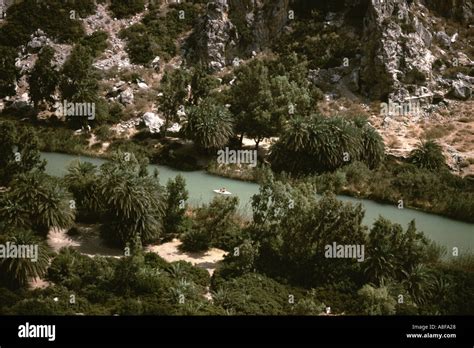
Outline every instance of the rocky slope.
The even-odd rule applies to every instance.
[[[131,64],[118,33],[121,29],[142,20],[144,12],[129,19],[119,20],[112,19],[105,6],[99,4],[96,13],[82,20],[87,33],[102,29],[108,33],[109,48],[94,63],[95,67],[106,72],[116,67],[118,71],[132,69],[141,74],[146,83],[140,82],[124,85],[118,75],[109,77],[104,83],[105,93],[128,107],[135,116],[157,109],[153,102],[140,101],[140,110],[132,108],[138,103],[132,95],[150,93],[157,87],[163,70],[176,68],[182,63],[202,62],[213,72],[230,71],[244,59],[267,54],[285,35],[290,37],[297,24],[317,11],[320,28],[343,35],[353,47],[353,52],[345,56],[338,53],[331,63],[312,67],[307,78],[324,92],[326,100],[318,108],[332,108],[331,112],[347,109],[344,105],[345,101],[364,106],[358,108],[373,117],[372,122],[385,137],[390,153],[403,157],[412,149],[416,142],[433,128],[446,124],[454,125],[454,129],[438,138],[449,156],[459,156],[465,159],[474,158],[472,107],[472,94],[474,65],[472,43],[474,32],[471,0],[226,0],[217,0],[208,2],[205,13],[191,33],[183,50],[169,62],[168,66],[146,67]],[[30,70],[35,62],[37,49],[46,44],[55,47],[58,68],[65,60],[72,47],[54,43],[41,32],[36,32],[22,52],[17,63],[24,73]],[[379,106],[383,102],[403,104],[415,102],[420,108],[401,117],[382,113]],[[26,80],[22,78],[18,83],[17,96],[11,99],[23,102],[28,100]],[[328,48],[315,44],[314,50],[309,46],[311,58],[334,54]],[[309,42],[320,39],[319,32],[308,32]],[[13,1],[0,0],[0,5],[8,5]],[[304,41],[307,37],[295,37],[294,41]],[[112,90],[119,83],[123,89]],[[467,171],[474,171],[473,164]]]

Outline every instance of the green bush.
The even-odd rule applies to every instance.
[[[80,44],[89,49],[93,57],[97,57],[107,48],[108,44],[107,45],[108,34],[104,31],[99,30],[101,31],[96,31],[80,40]]]
[[[7,23],[0,28],[0,45],[3,45],[16,47],[27,43],[31,34],[37,29],[41,29],[50,37],[57,40],[62,43],[71,43],[76,42],[84,36],[84,30],[81,23],[78,18],[92,13],[95,9],[95,5],[93,0],[80,0],[64,2],[59,0],[44,1],[26,0],[10,6],[7,12]],[[71,9],[77,12],[76,19],[71,19],[70,13]]]
[[[180,250],[188,252],[197,252],[204,251],[208,250],[211,244],[211,237],[209,233],[203,229],[196,229],[192,229],[187,231],[182,235],[181,239],[182,243],[180,246]]]
[[[113,14],[116,18],[122,18],[129,17],[135,14],[144,10],[145,2],[144,0],[112,0],[109,9]]]

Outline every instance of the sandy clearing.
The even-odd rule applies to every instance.
[[[187,261],[198,267],[206,269],[210,273],[211,277],[217,266],[218,262],[224,259],[226,252],[219,249],[213,248],[205,252],[197,253],[181,252],[178,248],[181,243],[178,239],[174,239],[173,241],[159,245],[151,245],[146,247],[144,251],[154,252],[164,259],[168,262],[181,261]]]
[[[71,247],[77,250],[83,254],[91,257],[98,256],[102,256],[119,258],[123,256],[123,250],[115,249],[105,246],[97,233],[83,234],[78,237],[69,237],[66,233],[66,229],[56,229],[54,228],[49,231],[47,242],[53,251],[57,252],[64,247]],[[196,266],[207,270],[211,276],[217,267],[218,262],[224,259],[226,252],[216,248],[212,248],[205,252],[195,253],[185,252],[181,252],[178,248],[181,243],[178,239],[174,239],[173,241],[159,245],[149,245],[143,248],[145,252],[153,252],[157,254],[168,262],[181,261],[189,262]]]

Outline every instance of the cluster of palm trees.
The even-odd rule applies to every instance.
[[[67,228],[73,224],[75,217],[75,212],[71,204],[72,197],[59,181],[39,171],[17,175],[12,182],[9,190],[0,195],[0,236],[4,242],[12,242],[18,245],[37,245],[39,256],[37,262],[27,258],[5,258],[0,260],[0,267],[7,285],[25,287],[30,279],[40,277],[45,273],[48,263],[48,248],[43,239],[52,227],[61,228]]]
[[[99,170],[92,164],[76,162],[71,165],[64,179],[53,178],[40,170],[16,175],[8,189],[0,194],[0,241],[12,241],[38,245],[40,252],[39,260],[35,262],[28,259],[0,259],[0,269],[4,271],[3,276],[6,282],[15,286],[26,286],[29,279],[44,276],[48,263],[48,248],[44,240],[52,228],[66,229],[71,227],[76,220],[87,219],[91,222],[100,223],[104,235],[110,241],[121,246],[136,244],[157,239],[161,235],[164,210],[164,190],[155,177],[143,172],[140,163],[133,154],[119,152]]]
[[[164,191],[156,178],[150,176],[140,168],[140,163],[132,153],[117,152],[110,161],[103,165],[99,171],[94,165],[77,162],[72,164],[69,168],[65,180],[69,189],[73,193],[76,200],[78,209],[82,212],[84,217],[91,217],[98,222],[102,222],[102,231],[107,240],[121,246],[135,242],[138,236],[141,241],[150,241],[158,238],[162,230],[162,222],[164,210]]]
[[[278,170],[283,170],[291,172],[308,173],[330,171],[356,160],[364,161],[370,169],[378,166],[384,159],[384,143],[378,132],[369,125],[365,119],[357,118],[352,121],[339,116],[328,118],[312,114],[310,117],[295,117],[289,120],[285,127],[282,135],[277,143],[272,148],[270,156],[273,167]]]

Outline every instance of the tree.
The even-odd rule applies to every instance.
[[[412,297],[415,303],[419,305],[423,305],[432,292],[434,284],[434,279],[432,274],[428,268],[423,264],[420,263],[413,266],[412,268],[408,269],[404,272],[405,278],[402,283],[408,292]]]
[[[212,76],[207,73],[204,67],[200,65],[194,70],[192,75],[190,84],[191,86],[191,103],[194,105],[199,105],[200,101],[206,99],[214,88],[216,88],[219,84],[218,80]]]
[[[45,46],[40,53],[33,70],[28,77],[28,81],[30,88],[30,96],[35,106],[38,107],[40,103],[44,102],[51,103],[54,101],[53,96],[59,80],[59,73],[52,64],[52,60],[54,57],[54,49],[49,46]]]
[[[9,195],[10,199],[18,204],[28,211],[29,223],[30,228],[44,236],[48,234],[49,230],[54,227],[59,228],[67,228],[71,226],[74,220],[75,212],[72,197],[60,184],[58,180],[40,172],[33,172],[16,176],[12,183]]]
[[[89,217],[97,217],[101,210],[102,206],[98,191],[99,177],[96,166],[88,162],[83,162],[75,161],[68,168],[68,173],[64,176],[64,181],[69,190],[74,196],[76,207],[78,211],[78,215],[86,218]]]
[[[45,162],[41,160],[39,148],[39,141],[35,132],[31,127],[16,129],[12,122],[6,121],[0,123],[0,134],[3,134],[0,138],[0,185],[8,185],[15,176],[22,173],[26,173],[36,169],[41,171],[44,170]]]
[[[358,295],[360,299],[360,306],[362,314],[367,315],[391,315],[395,314],[395,308],[396,302],[394,298],[390,295],[388,289],[384,286],[377,288],[367,284],[358,291]]]
[[[441,146],[433,140],[428,140],[428,141],[420,143],[410,154],[409,158],[410,162],[416,165],[417,167],[427,169],[431,171],[438,171],[446,166],[444,157]]]
[[[231,101],[231,111],[235,118],[236,122],[236,132],[241,134],[241,141],[244,135],[246,135],[255,140],[257,149],[260,141],[264,138],[277,134],[288,115],[297,112],[303,113],[307,111],[311,102],[311,98],[308,91],[305,87],[301,87],[294,81],[290,82],[286,76],[278,76],[272,77],[265,62],[259,60],[255,60],[239,68],[236,73],[236,80],[232,86],[230,91]]]
[[[307,286],[338,281],[348,281],[355,273],[357,266],[356,258],[337,260],[326,257],[325,247],[334,243],[347,245],[364,245],[366,227],[361,224],[365,213],[361,206],[344,203],[338,200],[332,195],[326,195],[321,198],[317,198],[315,189],[311,184],[305,183],[292,184],[275,180],[271,174],[267,174],[263,179],[260,185],[259,193],[252,197],[253,221],[251,228],[251,237],[260,243],[260,255],[257,262],[257,269],[270,275],[284,277],[297,283]],[[278,270],[273,266],[279,264]]]
[[[113,157],[111,162],[102,165],[98,189],[100,199],[105,209],[104,222],[102,229],[105,237],[110,241],[123,246],[129,243],[139,242],[141,248],[141,242],[148,242],[158,238],[162,230],[163,204],[163,191],[157,180],[150,176],[141,176],[140,164],[133,154],[119,152]]]
[[[107,32],[100,30],[98,30],[89,35],[85,37],[81,40],[80,44],[89,49],[91,54],[94,58],[98,57],[108,46],[107,42],[108,36]]]
[[[369,234],[367,244],[367,253],[368,257],[364,263],[364,270],[368,281],[378,285],[391,279],[400,281],[405,278],[406,273],[415,268],[422,263],[428,261],[429,254],[427,252],[430,245],[423,233],[417,231],[413,220],[405,232],[399,224],[394,224],[384,218],[380,217],[374,224]]]
[[[20,257],[0,258],[0,272],[10,286],[17,287],[26,287],[32,278],[41,278],[45,273],[49,264],[48,247],[29,231],[21,230],[16,230],[9,233],[5,236],[1,237],[3,246],[8,242],[17,246],[23,245],[37,247],[37,253],[35,252],[29,257]]]
[[[367,123],[362,128],[362,143],[361,160],[365,162],[370,169],[373,169],[379,166],[383,161],[385,157],[385,149],[383,140],[379,133],[372,126]]]
[[[20,77],[19,71],[15,64],[16,63],[17,53],[15,49],[11,47],[0,46],[0,98],[15,95],[15,88],[16,80]]]
[[[288,122],[278,142],[272,147],[270,158],[273,167],[277,170],[286,170],[291,172],[302,173],[321,172],[333,170],[360,158],[363,151],[362,146],[361,133],[360,129],[350,122],[340,117],[325,118],[320,116],[313,115],[308,118],[296,117]]]
[[[213,150],[218,149],[226,145],[229,141],[233,134],[233,125],[231,116],[228,110],[223,106],[214,102],[212,99],[207,99],[197,106],[191,108],[190,110],[183,128],[183,132],[188,138],[193,140],[198,147],[204,150]]]
[[[161,133],[165,137],[171,122],[177,121],[178,111],[183,107],[188,95],[187,84],[188,86],[188,74],[184,71],[180,69],[177,69],[171,72],[165,72],[160,85],[160,94],[158,98],[158,110],[163,113],[165,120]]]
[[[109,9],[113,12],[114,16],[118,18],[122,18],[129,17],[143,10],[145,4],[144,0],[129,0],[125,2],[122,0],[112,0]]]
[[[182,237],[182,250],[187,251],[205,251],[211,246],[219,246],[219,239],[228,234],[231,234],[237,227],[235,216],[239,202],[237,197],[215,197],[209,205],[204,205],[196,209],[192,223],[189,229]]]
[[[188,192],[186,189],[186,183],[184,178],[179,174],[174,180],[170,179],[167,184],[166,189],[165,211],[164,212],[163,228],[166,234],[171,235],[179,233],[181,229],[186,211],[186,202],[189,196]]]
[[[91,55],[90,49],[78,44],[74,48],[67,60],[62,67],[61,74],[60,88],[62,99],[68,102],[87,103],[96,103],[98,100],[98,84],[95,70],[92,65],[93,59]],[[75,117],[72,119],[82,125],[87,124],[87,117]]]

